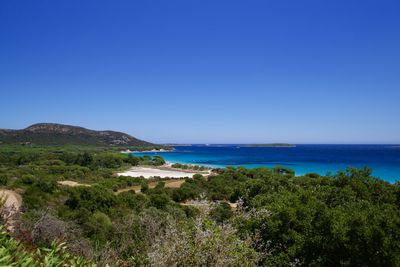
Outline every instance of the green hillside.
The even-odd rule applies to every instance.
[[[0,129],[0,144],[18,144],[49,145],[81,145],[115,147],[138,148],[156,148],[161,146],[138,139],[124,133],[113,131],[97,131],[75,126],[66,125],[51,123],[38,123],[21,130]]]

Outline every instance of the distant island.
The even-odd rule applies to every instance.
[[[293,144],[281,143],[272,143],[268,144],[250,144],[240,145],[240,147],[295,147],[297,146]]]

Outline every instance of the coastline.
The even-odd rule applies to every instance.
[[[348,167],[363,168],[367,166],[373,170],[372,175],[388,182],[393,183],[400,180],[400,166],[395,162],[400,156],[399,151],[400,146],[396,144],[392,145],[311,145],[307,144],[285,149],[278,147],[255,147],[238,149],[236,145],[232,145],[220,147],[197,146],[185,147],[176,147],[174,151],[163,151],[175,153],[167,153],[163,154],[158,151],[152,150],[145,152],[132,152],[139,156],[147,155],[152,156],[158,154],[164,158],[167,163],[171,165],[175,163],[190,165],[197,165],[212,168],[226,168],[227,166],[236,167],[242,166],[249,169],[266,167],[267,168],[272,168],[276,166],[282,166],[294,171],[296,176],[301,176],[310,173],[316,173],[320,175],[333,175],[340,171],[345,171]],[[380,159],[384,159],[383,163]]]
[[[155,153],[162,152],[160,153],[171,152],[175,150],[173,149],[169,150],[165,149],[156,149],[140,151],[132,151],[128,149],[120,152],[124,154],[139,153]]]

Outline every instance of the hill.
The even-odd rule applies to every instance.
[[[131,147],[157,148],[162,146],[154,144],[135,138],[130,135],[121,132],[111,131],[98,131],[87,129],[82,127],[51,123],[39,123],[20,130],[0,129],[0,144],[22,144],[45,145],[81,145],[100,146]]]

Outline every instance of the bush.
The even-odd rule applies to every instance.
[[[41,247],[37,250],[33,250],[30,248],[26,248],[20,243],[13,238],[0,226],[0,242],[1,246],[0,253],[0,266],[28,266],[32,267],[47,266],[64,266],[87,267],[95,267],[96,265],[79,257],[75,257],[71,255],[66,251],[66,247],[64,244],[60,244],[53,242],[50,247]]]
[[[75,159],[75,164],[82,166],[90,166],[93,162],[93,155],[86,152],[82,153],[84,154],[78,154],[76,160]]]
[[[65,242],[68,244],[68,251],[73,251],[77,255],[83,256],[86,258],[91,258],[93,253],[92,248],[85,239],[81,237],[81,230],[73,223],[64,221],[60,219],[46,210],[46,211],[41,210],[41,211],[28,212],[19,218],[15,232],[19,239],[25,242],[31,242],[37,246],[51,246],[54,242],[58,243]]]
[[[105,214],[101,212],[96,212],[91,216],[90,216],[88,220],[84,225],[89,237],[90,237],[97,242],[99,242],[102,244],[106,243],[106,242],[109,238],[112,232],[113,225],[109,217]]]
[[[129,191],[127,192],[123,192],[118,195],[118,201],[123,205],[137,212],[141,212],[142,211],[149,206],[149,200],[147,196],[143,194],[137,194],[133,191]]]
[[[127,158],[125,159],[125,163],[126,162],[132,165],[132,166],[136,166],[139,165],[140,160],[139,159],[139,158],[129,154]]]
[[[112,206],[116,204],[116,198],[114,194],[110,191],[102,188],[98,186],[93,186],[89,187],[77,187],[70,189],[70,196],[64,204],[73,209],[78,209],[82,208],[86,209],[91,212],[99,211],[104,212],[108,212]]]
[[[0,185],[2,186],[6,186],[8,183],[8,179],[9,181],[8,177],[4,176],[6,175],[1,175],[0,178]]]
[[[22,183],[26,185],[32,185],[35,181],[35,177],[32,175],[28,174],[26,175],[22,175],[21,180]]]
[[[147,182],[142,182],[141,187],[141,191],[142,193],[146,193],[149,189],[149,186]]]
[[[161,156],[157,155],[153,157],[152,161],[153,165],[158,166],[164,165],[165,163],[165,161]]]
[[[290,176],[294,176],[295,174],[296,173],[292,170],[288,168],[281,166],[275,166],[274,168],[273,166],[273,171],[280,174],[285,174]]]
[[[222,223],[226,221],[230,218],[232,217],[233,213],[229,204],[225,202],[221,202],[217,204],[215,204],[212,208],[210,212],[210,218],[211,218],[218,223]]]
[[[170,201],[170,199],[168,195],[164,194],[151,194],[150,197],[150,201],[152,206],[156,207],[158,209],[163,209],[167,206]]]
[[[256,266],[259,257],[257,252],[252,247],[251,242],[241,240],[236,234],[235,230],[229,225],[219,226],[211,221],[200,217],[196,219],[193,227],[188,228],[175,222],[169,222],[162,233],[154,236],[153,241],[148,253],[149,260],[151,266]]]

